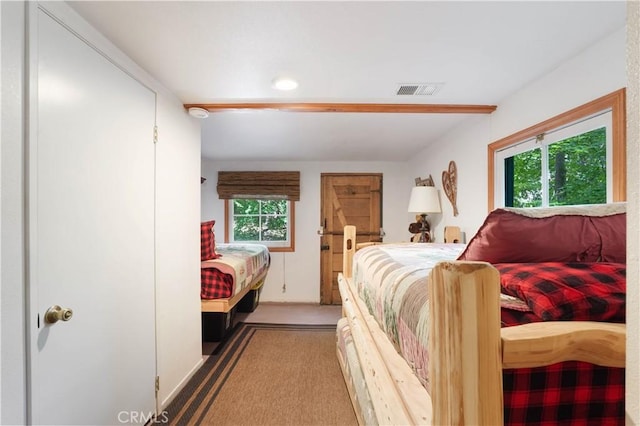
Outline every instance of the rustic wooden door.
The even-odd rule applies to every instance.
[[[323,232],[321,239],[321,304],[341,304],[337,280],[338,273],[342,271],[343,231],[345,225],[355,225],[357,232],[357,242],[382,241],[381,229],[382,223],[382,174],[340,173],[322,173],[321,178],[321,217]]]

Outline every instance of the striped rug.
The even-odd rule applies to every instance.
[[[336,337],[334,325],[285,325],[240,323],[232,336],[219,351],[211,356],[169,406],[166,410],[170,424],[180,425],[356,425],[357,421],[352,408],[336,355]]]

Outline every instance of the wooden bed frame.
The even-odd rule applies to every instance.
[[[230,298],[214,299],[201,299],[201,312],[213,312],[228,313],[236,306],[249,291],[258,284],[265,279],[268,269],[267,267],[266,269],[256,276],[251,283],[243,288],[236,294]]]
[[[438,263],[428,277],[431,294],[429,301],[429,373],[432,395],[430,396],[406,363],[397,352],[359,297],[351,292],[350,285],[353,257],[357,247],[355,226],[346,226],[344,232],[343,273],[338,277],[343,306],[343,314],[347,319],[365,380],[379,424],[488,425],[503,425],[502,369],[542,366],[564,361],[574,360],[612,367],[625,367],[626,324],[592,322],[553,322],[535,323],[501,329],[500,314],[500,281],[498,271],[486,262],[455,261]],[[359,422],[363,423],[358,402],[346,373],[345,366],[341,363],[349,391]]]

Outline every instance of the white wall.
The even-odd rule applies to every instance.
[[[216,219],[216,241],[222,241],[224,228],[224,202],[218,198],[216,188],[218,171],[265,170],[301,171],[301,199],[295,205],[295,252],[287,253],[272,253],[272,264],[260,297],[260,301],[285,302],[303,302],[318,303],[320,299],[320,237],[316,234],[321,224],[320,203],[320,173],[345,172],[383,173],[383,227],[386,232],[385,242],[408,241],[410,235],[408,231],[409,220],[406,210],[413,179],[405,170],[405,163],[387,162],[221,162],[202,159],[202,176],[208,179],[202,186],[202,221]],[[286,293],[282,288],[286,283]]]
[[[0,194],[1,198],[0,229],[0,328],[1,350],[0,364],[1,410],[0,424],[26,424],[26,371],[25,322],[24,254],[23,157],[24,136],[22,127],[24,102],[23,96],[24,74],[24,2],[0,2],[2,42],[2,86],[1,99],[2,105],[0,157],[1,161]]]
[[[424,177],[431,174],[436,187],[439,191],[442,213],[429,216],[434,235],[435,241],[443,242],[444,226],[459,226],[463,234],[463,241],[468,241],[482,223],[487,212],[487,183],[487,147],[490,131],[490,116],[484,115],[468,117],[463,126],[456,129],[435,144],[431,145],[409,163],[408,169],[413,171],[412,175]],[[453,217],[453,207],[443,190],[442,175],[452,160],[456,162],[457,174],[457,194],[456,199],[459,215]]]
[[[627,98],[627,185],[628,191],[627,238],[627,323],[628,331],[627,335],[626,406],[628,424],[640,425],[640,281],[640,129],[640,3],[631,0],[627,5],[627,75],[628,79]]]
[[[156,310],[157,370],[161,380],[159,400],[163,407],[202,362],[201,349],[199,282],[199,225],[200,124],[185,113],[182,103],[91,27],[64,3],[52,2],[45,7],[157,93],[157,123],[159,130],[159,140],[156,146]],[[1,253],[2,329],[2,398],[0,402],[2,410],[1,424],[26,424],[25,310],[24,245],[24,211],[23,152],[25,141],[22,133],[24,96],[23,88],[25,76],[22,61],[25,54],[23,33],[25,29],[24,2],[2,2],[2,124],[2,249]]]
[[[156,148],[156,319],[158,374],[160,378],[160,389],[158,396],[161,407],[165,407],[202,363],[200,295],[200,123],[186,113],[180,102],[167,94],[158,97],[158,141]]]
[[[409,162],[408,169],[416,175],[431,173],[441,194],[443,213],[437,222],[436,237],[442,241],[442,225],[459,225],[469,241],[481,225],[488,211],[487,198],[487,144],[626,86],[625,28],[621,28],[574,57],[568,59],[555,69],[498,103],[498,109],[491,115],[472,117],[463,125],[431,145]],[[450,160],[456,161],[458,173],[458,217],[453,217],[451,207],[442,190],[441,174],[447,167]]]
[[[0,326],[0,368],[2,365],[2,330]],[[2,43],[2,23],[2,9],[0,6],[0,47]],[[0,148],[0,188],[2,188],[2,153]],[[0,273],[0,306],[2,306],[2,278]],[[2,222],[2,206],[1,189],[0,192],[0,226]],[[2,65],[2,58],[0,54],[0,90],[2,85],[1,83],[2,73],[1,69]],[[2,269],[2,248],[0,243],[0,272]],[[0,403],[0,423],[2,418],[2,406]],[[2,388],[0,385],[0,401],[2,401]],[[0,136],[2,132],[2,120],[0,120]],[[2,116],[2,105],[0,102],[0,116]],[[0,99],[2,98],[0,95]],[[0,138],[1,141],[1,135]]]

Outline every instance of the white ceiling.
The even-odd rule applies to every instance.
[[[581,2],[539,1],[535,2],[435,1],[346,2],[328,1],[249,2],[89,1],[69,4],[128,55],[186,103],[265,102],[323,102],[477,104],[499,105],[502,99],[625,24],[625,1]],[[203,121],[202,156],[213,159],[286,160],[406,160],[470,116],[459,114],[311,113],[271,111],[218,112]],[[446,83],[435,96],[396,96],[397,84],[429,82]],[[284,75],[296,78],[300,85],[294,92],[279,92],[271,88],[272,78]]]

